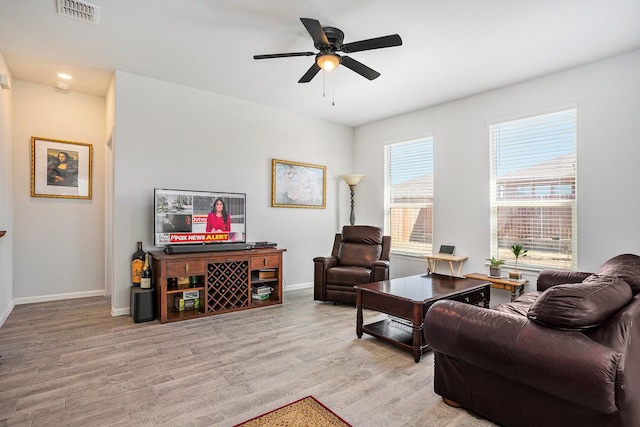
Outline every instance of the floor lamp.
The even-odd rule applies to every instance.
[[[351,203],[350,224],[353,225],[355,224],[354,203],[354,196],[355,188],[362,179],[365,178],[365,175],[355,174],[351,174],[347,175],[340,175],[340,178],[349,186],[350,190]]]

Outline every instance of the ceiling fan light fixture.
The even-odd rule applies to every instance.
[[[313,40],[314,46],[318,53],[310,52],[297,52],[253,55],[254,59],[282,58],[304,56],[315,56],[315,61],[297,83],[308,83],[321,71],[331,71],[341,65],[350,70],[369,80],[373,80],[379,77],[380,73],[372,69],[349,56],[340,56],[336,52],[347,54],[403,45],[401,37],[397,34],[363,40],[344,44],[344,33],[340,29],[328,26],[323,27],[317,19],[300,17],[300,20]],[[58,0],[62,2],[71,0]]]
[[[340,63],[340,56],[334,53],[321,53],[317,55],[316,60],[317,65],[322,69],[326,71],[330,71],[338,67]]]

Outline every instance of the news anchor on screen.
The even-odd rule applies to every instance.
[[[231,225],[231,219],[229,214],[227,211],[226,206],[222,198],[216,198],[212,206],[211,212],[209,212],[207,217],[206,232],[226,232],[230,231]]]

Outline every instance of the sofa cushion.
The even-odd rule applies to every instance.
[[[381,245],[366,244],[341,243],[337,257],[338,257],[340,265],[349,266],[356,266],[370,268],[375,261],[379,260],[382,252],[382,248]]]
[[[383,233],[381,228],[372,226],[344,226],[342,230],[342,242],[356,243],[361,244],[365,244],[382,245]]]
[[[538,291],[543,291],[553,286],[560,284],[579,283],[591,275],[592,273],[588,272],[584,272],[561,270],[547,269],[541,271],[537,279],[537,283],[536,287]]]
[[[556,285],[543,292],[530,308],[527,314],[529,319],[547,327],[571,330],[585,330],[598,326],[630,301],[633,295],[631,289],[627,283],[618,277],[591,275],[581,283]]]
[[[371,270],[363,267],[351,266],[337,266],[339,267],[334,267],[327,270],[327,289],[330,285],[338,285],[353,286],[357,284],[362,284],[371,282]]]
[[[600,268],[596,274],[603,276],[611,276],[620,277],[629,284],[634,294],[640,292],[640,256],[633,254],[623,254],[614,257],[605,262]]]
[[[522,295],[512,302],[501,304],[495,307],[494,310],[502,312],[507,313],[515,314],[524,317],[526,317],[529,310],[542,293],[543,292],[537,291],[531,291],[533,292],[528,292]]]

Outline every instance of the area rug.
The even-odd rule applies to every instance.
[[[264,426],[275,427],[353,427],[321,403],[311,396],[309,396],[291,403],[242,423],[233,427],[260,427]]]

